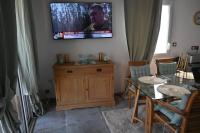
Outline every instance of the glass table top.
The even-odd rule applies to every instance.
[[[175,75],[160,75],[162,76],[157,76],[157,77],[165,80],[167,82],[165,82],[161,84],[147,84],[142,82],[137,79],[138,80],[131,80],[134,82],[132,82],[134,86],[138,87],[140,90],[141,94],[151,97],[153,99],[163,99],[167,98],[166,99],[170,97],[171,96],[166,95],[161,93],[157,90],[160,85],[174,85],[182,87],[189,90],[196,90],[197,88],[195,86],[196,84],[194,80],[188,79],[184,79],[179,77]]]

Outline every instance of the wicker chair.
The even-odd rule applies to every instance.
[[[177,74],[181,74],[179,73],[183,72],[183,78],[187,78],[187,74],[188,64],[188,56],[187,55],[183,55],[183,54],[179,57],[178,61],[176,71],[177,69]]]

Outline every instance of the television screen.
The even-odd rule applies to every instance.
[[[53,37],[55,40],[62,39],[66,39],[85,38],[111,38],[112,36],[112,4],[110,3],[97,3],[87,2],[79,3],[81,2],[77,3],[52,3],[50,4],[51,16],[52,23]]]

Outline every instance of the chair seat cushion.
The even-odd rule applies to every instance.
[[[135,80],[136,79],[137,79],[142,76],[149,76],[150,74],[150,66],[148,63],[147,65],[139,66],[131,66],[130,69],[131,74],[131,78]]]
[[[136,80],[140,77],[143,76],[147,76],[151,75],[150,70],[150,66],[148,63],[147,65],[139,66],[130,66],[131,78],[132,80]],[[135,86],[133,85],[129,87],[129,90],[135,91]],[[144,93],[140,91],[140,95],[144,96]]]
[[[179,114],[175,113],[168,109],[160,105],[156,105],[154,109],[156,111],[158,111],[162,113],[170,119],[170,123],[175,125],[178,126],[181,124],[182,120],[182,118]],[[181,99],[180,101],[176,101],[169,103],[172,105],[176,107],[181,110],[184,110],[186,106],[188,99],[190,95],[184,95]]]
[[[176,69],[177,63],[175,62],[171,62],[173,63],[158,63],[159,70],[159,74],[161,75],[170,74],[175,74],[176,73]]]

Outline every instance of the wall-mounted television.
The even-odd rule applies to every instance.
[[[55,40],[64,39],[75,39],[94,38],[111,38],[112,36],[112,3],[104,2],[99,3],[89,2],[72,2],[58,3],[54,2],[56,3],[50,3],[51,19],[52,23],[52,27],[53,37]]]

